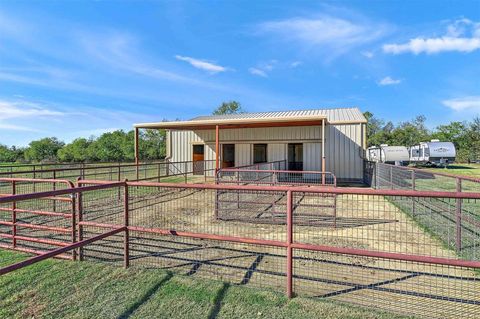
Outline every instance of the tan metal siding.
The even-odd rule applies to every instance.
[[[251,144],[235,144],[235,166],[242,166],[249,165],[251,162]]]
[[[279,143],[271,144],[272,143],[268,144],[267,154],[268,160],[269,162],[276,161],[286,160],[287,158],[286,150],[287,144],[283,143]]]
[[[251,143],[264,143],[269,144],[268,153],[268,160],[286,159],[287,155],[286,144],[290,142],[304,143],[304,169],[321,170],[321,126],[315,126],[310,127],[291,127],[269,128],[239,129],[220,130],[220,143],[236,143],[236,151],[235,166],[251,164]],[[334,173],[338,178],[349,179],[363,179],[363,160],[360,155],[363,141],[362,124],[338,124],[326,126],[326,140],[325,144],[326,154],[326,170]],[[215,160],[215,132],[211,130],[202,130],[200,131],[172,131],[171,136],[172,144],[171,161],[192,161],[192,143],[206,143],[205,160]],[[283,147],[283,157],[280,155]]]
[[[338,178],[349,179],[363,179],[363,160],[360,155],[360,151],[362,147],[362,135],[361,124],[348,124],[346,125],[328,125],[326,135],[326,170],[334,173]]]
[[[321,143],[319,142],[317,143],[304,143],[303,148],[303,169],[306,170],[317,171],[321,171]]]

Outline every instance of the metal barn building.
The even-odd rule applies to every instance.
[[[358,108],[334,108],[332,109],[300,110],[280,112],[265,112],[207,116],[201,116],[185,121],[147,123],[135,124],[136,142],[138,142],[138,129],[167,129],[167,159],[173,162],[211,160],[216,160],[216,168],[235,167],[265,162],[286,161],[286,167],[291,170],[325,171],[334,173],[339,181],[363,181],[363,163],[366,146],[366,119]],[[138,162],[138,151],[135,156]]]

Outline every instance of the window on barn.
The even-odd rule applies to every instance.
[[[303,144],[297,143],[293,144],[288,144],[288,169],[291,170],[303,170]]]
[[[222,155],[222,168],[234,167],[235,165],[235,144],[223,144],[222,147],[223,150]]]
[[[253,160],[254,164],[259,163],[263,163],[267,162],[267,144],[254,144],[253,147]]]

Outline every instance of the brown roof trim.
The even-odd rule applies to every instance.
[[[214,129],[217,125],[221,128],[242,128],[265,127],[303,126],[320,125],[322,120],[327,121],[327,117],[322,115],[316,115],[316,116],[294,117],[296,118],[288,117],[266,118],[261,118],[237,119],[203,120],[177,121],[173,122],[140,123],[133,126],[139,128],[166,129],[178,129],[182,130],[205,129]]]

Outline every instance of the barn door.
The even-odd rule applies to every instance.
[[[204,161],[204,145],[193,145],[193,174],[196,175],[203,175],[205,166]]]

